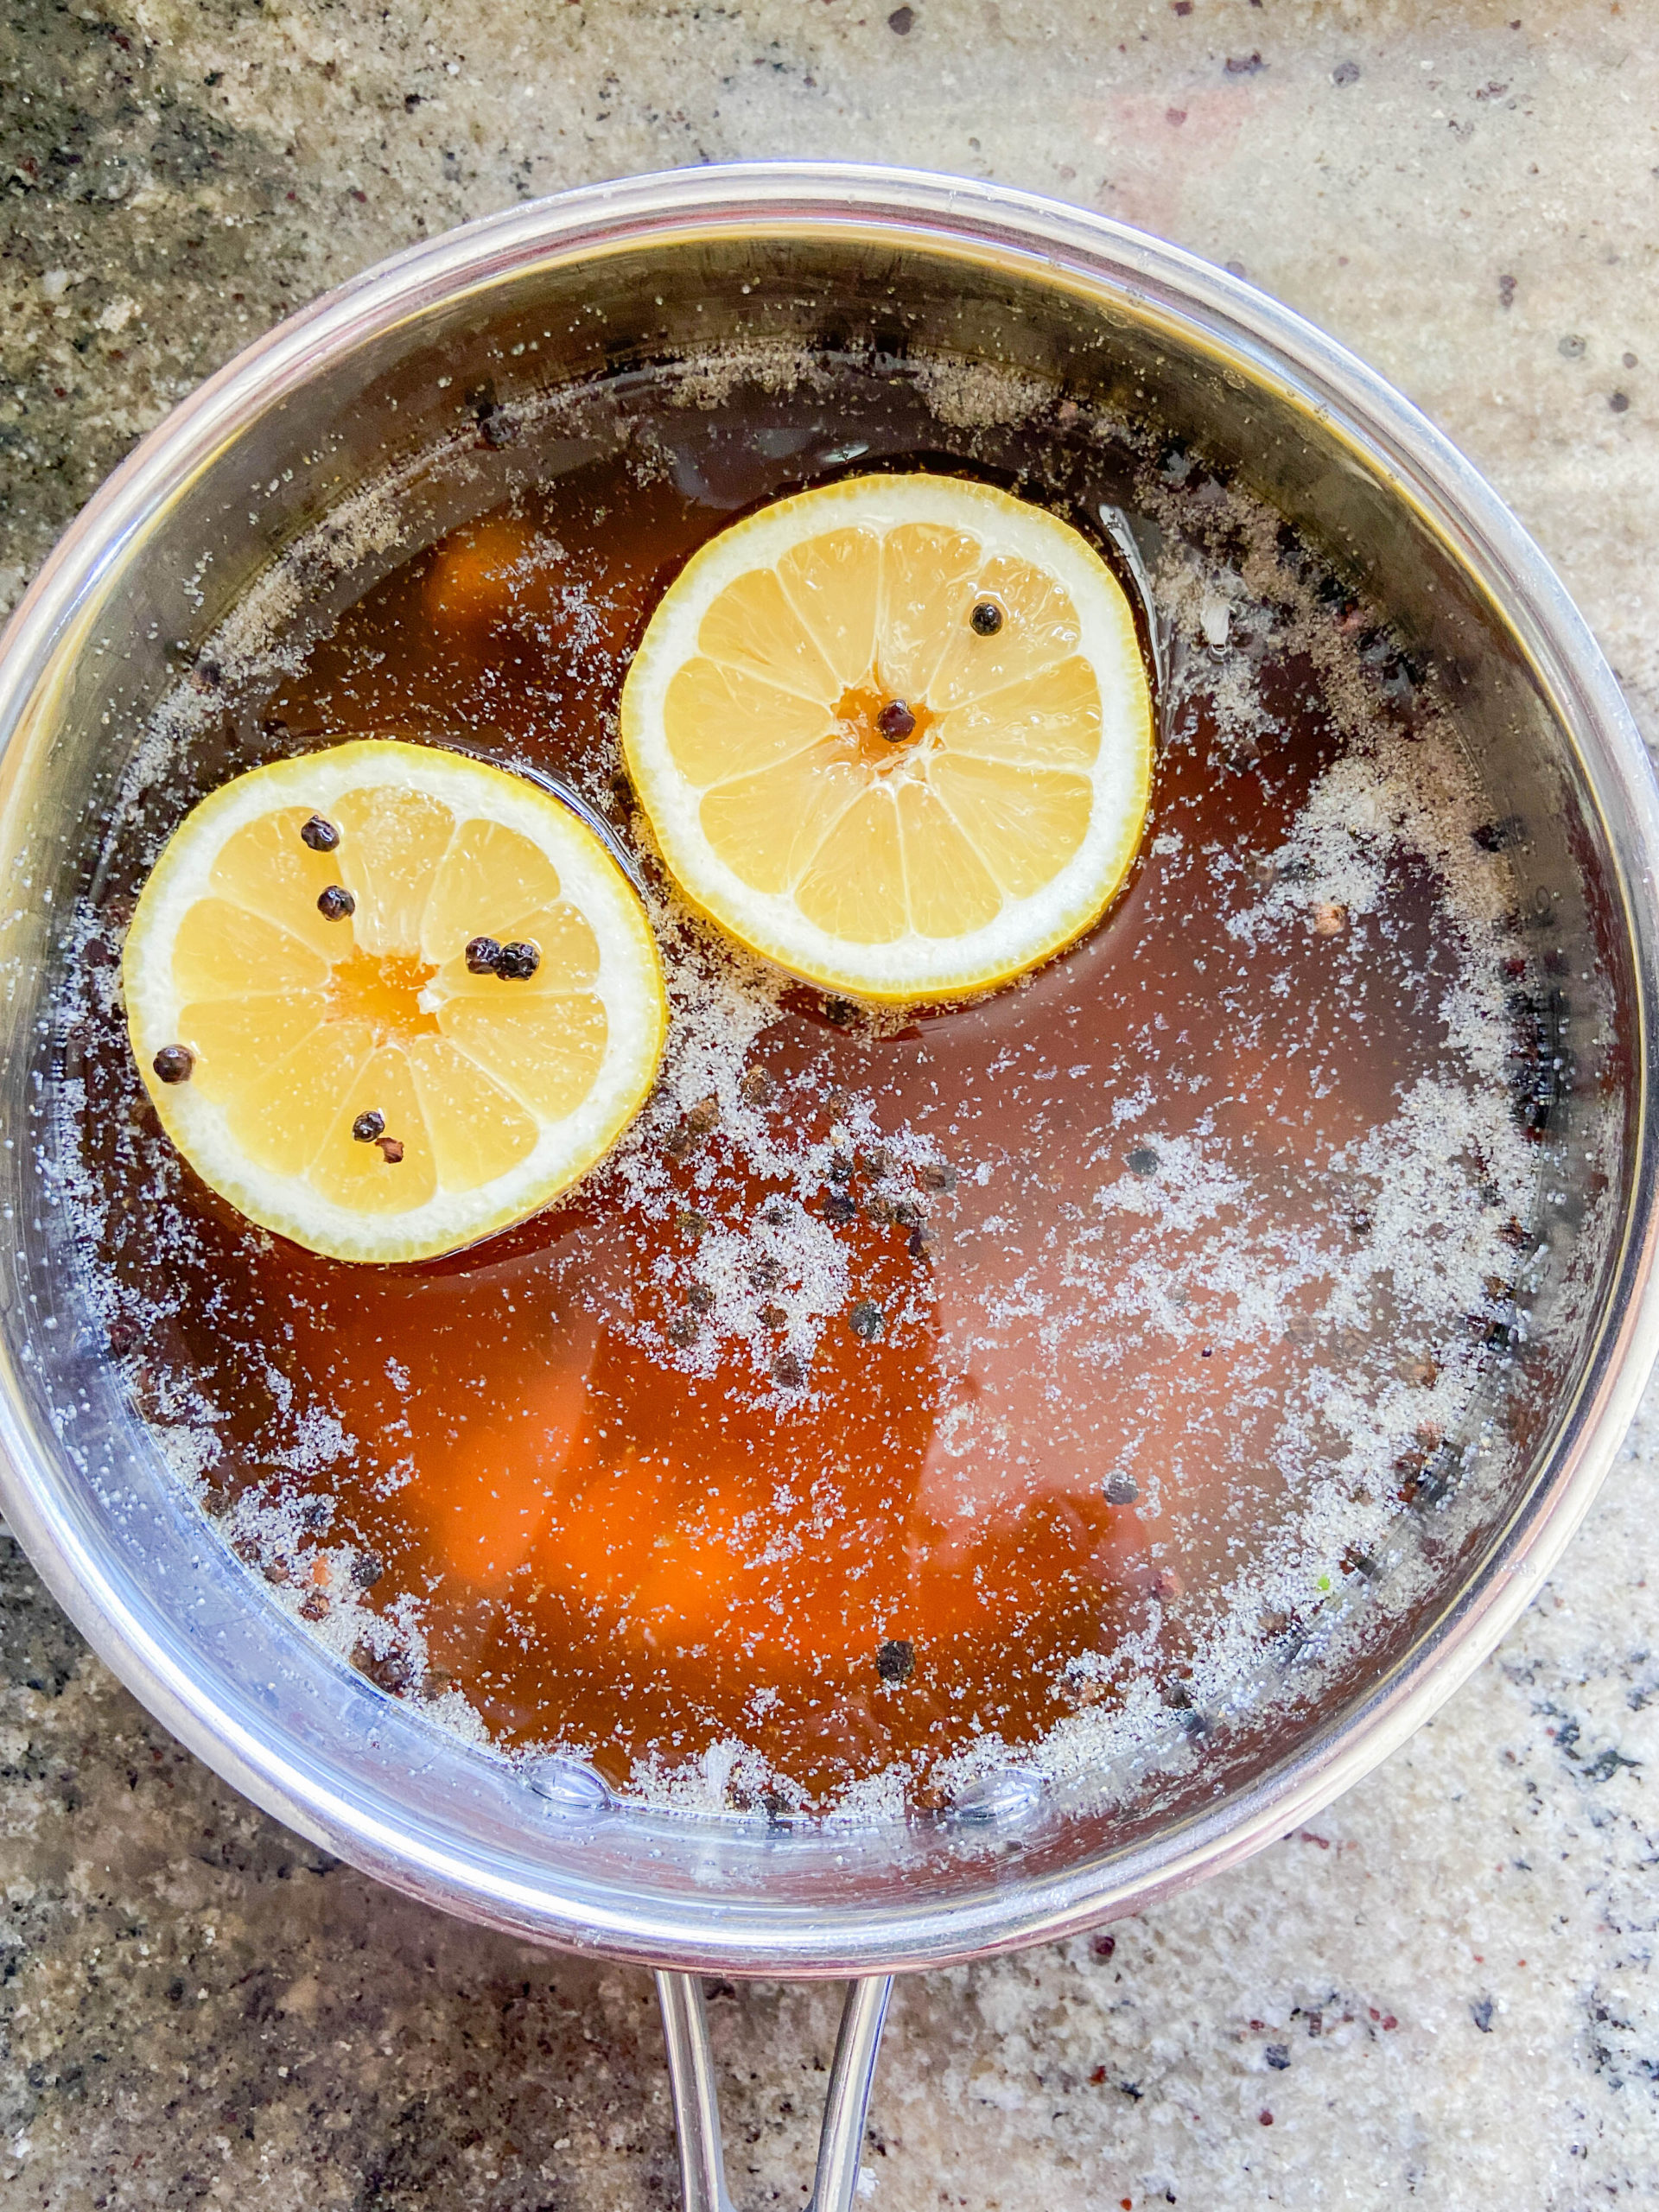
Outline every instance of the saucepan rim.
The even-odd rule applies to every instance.
[[[1242,1859],[1342,1792],[1390,1752],[1467,1678],[1520,1612],[1572,1535],[1614,1457],[1659,1348],[1659,1287],[1655,1279],[1654,1003],[1659,964],[1653,880],[1659,869],[1659,787],[1614,677],[1549,565],[1505,505],[1453,446],[1382,378],[1308,322],[1235,277],[1129,227],[1058,202],[979,181],[869,165],[779,162],[731,165],[623,179],[520,205],[407,250],[329,294],[264,335],[175,409],[107,480],[59,543],[0,642],[0,816],[10,821],[20,779],[14,738],[106,566],[174,493],[279,397],[291,399],[323,367],[438,303],[541,264],[721,231],[871,239],[963,255],[1157,315],[1318,414],[1426,518],[1454,558],[1484,586],[1553,702],[1601,814],[1635,979],[1632,1190],[1597,1342],[1560,1425],[1549,1467],[1433,1627],[1365,1699],[1269,1776],[1121,1863],[1002,1877],[962,1902],[885,1903],[817,1936],[751,1899],[632,1895],[603,1909],[491,1877],[478,1860],[425,1847],[219,1712],[210,1694],[160,1651],[60,1515],[11,1391],[0,1390],[0,1503],[37,1568],[106,1662],[193,1751],[277,1817],[430,1903],[552,1941],[663,1966],[823,1974],[938,1964],[1065,1934],[1128,1910]]]

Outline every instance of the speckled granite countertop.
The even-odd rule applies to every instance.
[[[775,153],[903,160],[1035,187],[1136,221],[1237,269],[1344,338],[1421,404],[1482,464],[1541,539],[1600,634],[1650,738],[1659,730],[1659,16],[1642,0],[1357,4],[1324,0],[111,0],[101,9],[15,0],[0,36],[4,335],[0,346],[0,603],[9,603],[98,480],[172,401],[282,313],[410,239],[526,195],[628,170]],[[1395,2207],[1415,2197],[1471,2212],[1561,2212],[1659,2194],[1659,1573],[1649,1587],[1657,1395],[1563,1568],[1497,1656],[1410,1747],[1319,1821],[1233,1874],[1102,1937],[901,1986],[876,2093],[864,2190],[876,2208]],[[430,1917],[300,1843],[219,1784],[111,1682],[10,1548],[0,1605],[1,2207],[105,2208],[225,2203],[373,2212],[575,2212],[672,2204],[677,2187],[658,2030],[645,1977],[564,1961]],[[836,2012],[833,1991],[717,1993],[733,2186],[741,2205],[801,2201]]]

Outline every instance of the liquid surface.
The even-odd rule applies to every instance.
[[[237,766],[375,731],[457,743],[568,782],[639,855],[669,970],[673,1021],[662,1089],[614,1158],[556,1211],[447,1262],[382,1270],[327,1261],[251,1230],[197,1184],[154,1127],[107,993],[90,1033],[83,1144],[95,1187],[112,1344],[167,1448],[253,1568],[383,1687],[500,1740],[576,1751],[625,1789],[781,1808],[926,1802],[1010,1750],[1080,1746],[1135,1693],[1185,1706],[1355,1575],[1466,1423],[1506,1343],[1537,1156],[1511,1106],[1508,871],[1431,684],[1285,526],[1186,455],[1052,402],[979,430],[929,391],[846,370],[791,390],[737,376],[694,392],[649,378],[591,400],[589,457],[394,567],[275,688],[204,715],[148,835]],[[955,467],[1015,483],[1103,539],[1102,504],[1129,515],[1149,575],[1160,735],[1151,818],[1137,870],[1101,925],[1034,977],[979,1005],[879,1018],[736,957],[671,899],[617,772],[616,706],[627,657],[669,575],[737,511],[850,465]],[[130,880],[141,880],[144,836],[117,825]],[[91,957],[108,959],[121,919],[118,896]]]

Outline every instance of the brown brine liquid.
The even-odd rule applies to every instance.
[[[1446,1459],[1506,1350],[1538,1156],[1505,1077],[1521,976],[1501,843],[1425,671],[1281,521],[1187,451],[1047,396],[982,423],[928,380],[820,362],[805,379],[635,374],[589,396],[578,461],[536,481],[537,439],[569,456],[569,422],[515,425],[525,489],[384,574],[285,674],[216,707],[117,826],[93,963],[114,959],[124,907],[163,835],[213,784],[254,761],[376,732],[456,744],[566,782],[639,858],[670,977],[673,1023],[661,1088],[615,1156],[553,1211],[443,1262],[380,1268],[317,1258],[239,1220],[170,1151],[142,1096],[112,996],[92,1017],[82,1128],[111,1335],[144,1414],[255,1573],[384,1688],[498,1740],[579,1752],[621,1788],[798,1808],[927,1802],[989,1757],[1089,1738],[1143,1680],[1179,1707],[1351,1578]],[[1127,513],[1145,557],[1160,734],[1153,804],[1136,873],[1100,925],[1035,976],[978,1004],[894,1017],[827,999],[745,958],[676,905],[618,770],[615,711],[630,651],[677,567],[739,512],[804,484],[888,465],[978,474],[1051,505],[1121,563],[1102,510]]]

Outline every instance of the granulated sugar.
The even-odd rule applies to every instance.
[[[667,1805],[882,1820],[1024,1764],[1074,1792],[1119,1798],[1203,1759],[1211,1733],[1251,1725],[1411,1601],[1433,1529],[1501,1484],[1514,1452],[1496,1411],[1550,1250],[1538,1230],[1541,1148],[1523,1090],[1546,1056],[1504,839],[1433,683],[1312,549],[1193,454],[979,363],[849,364],[774,346],[671,366],[517,407],[512,493],[474,524],[466,504],[481,459],[459,443],[372,491],[248,598],[138,747],[86,944],[110,942],[154,849],[194,797],[250,759],[378,728],[457,742],[560,783],[638,868],[666,972],[671,1023],[659,1085],[615,1153],[557,1214],[467,1256],[382,1277],[281,1248],[204,1198],[143,1117],[105,966],[83,969],[99,1099],[124,1101],[118,1130],[65,1103],[77,1194],[99,1255],[94,1293],[170,1463],[283,1605],[381,1686],[480,1739],[589,1758],[624,1792]],[[676,899],[617,772],[614,701],[660,575],[740,507],[827,470],[944,454],[1007,479],[1134,554],[1159,672],[1160,779],[1138,873],[1100,928],[1050,967],[981,1005],[910,1016],[826,1001],[732,947]],[[449,601],[433,515],[474,556],[495,531],[498,603],[486,620]],[[404,553],[397,537],[411,505],[429,520]]]

